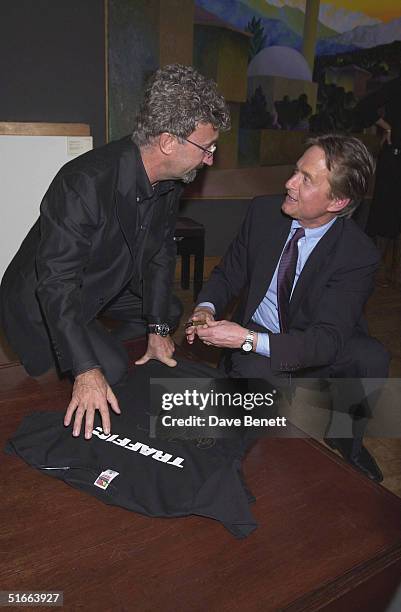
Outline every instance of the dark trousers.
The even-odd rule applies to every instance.
[[[143,318],[142,307],[142,298],[126,288],[106,306],[100,315],[120,322],[120,325],[110,331],[96,318],[89,322],[86,326],[89,339],[98,362],[108,382],[112,385],[120,381],[126,373],[128,368],[128,355],[122,341],[146,335],[147,321]],[[31,376],[39,376],[55,366],[55,357],[49,341],[36,354],[34,363],[24,363],[24,367]],[[173,295],[171,300],[167,322],[172,330],[177,329],[183,310],[182,305],[179,299]]]
[[[367,423],[381,390],[380,380],[388,378],[390,358],[389,353],[379,341],[361,332],[356,332],[345,345],[344,349],[333,364],[319,368],[301,370],[291,374],[272,372],[270,359],[255,353],[246,354],[239,350],[227,352],[223,364],[224,369],[232,378],[262,378],[291,397],[299,383],[301,387],[305,384],[302,379],[307,379],[306,384],[313,378],[318,386],[321,379],[330,380],[323,388],[329,394],[331,406],[331,420],[326,433],[327,437],[341,437],[342,426],[339,414],[347,413],[352,420],[352,433],[356,454],[360,448]]]
[[[128,370],[128,356],[123,341],[140,337],[147,334],[147,321],[143,318],[142,309],[142,298],[126,289],[108,304],[100,314],[120,322],[117,327],[109,331],[97,320],[92,321],[88,326],[92,345],[102,367],[103,373],[111,386],[121,380]],[[183,310],[180,300],[174,294],[171,300],[167,322],[173,332],[178,326]]]

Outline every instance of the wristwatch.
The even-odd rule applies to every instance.
[[[167,337],[168,336],[170,332],[170,328],[168,324],[166,323],[162,323],[158,324],[148,324],[148,333],[153,333],[159,335],[163,337]]]
[[[246,337],[245,340],[241,346],[242,350],[247,353],[252,351],[253,347],[254,333],[254,331],[250,330],[249,329]]]

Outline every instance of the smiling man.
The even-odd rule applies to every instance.
[[[122,379],[128,367],[128,356],[121,341],[148,333],[148,347],[138,364],[156,359],[175,367],[174,346],[169,334],[180,321],[181,304],[171,297],[176,251],[173,239],[179,200],[184,184],[190,182],[202,166],[212,164],[219,132],[229,129],[229,111],[214,82],[205,78],[191,67],[174,64],[158,70],[147,85],[132,137],[113,142],[79,157],[64,166],[55,177],[41,204],[40,218],[28,234],[5,274],[1,288],[1,319],[7,338],[30,375],[39,376],[56,365],[62,372],[71,371],[75,379],[72,397],[66,413],[65,424],[70,424],[75,412],[73,434],[79,435],[83,422],[86,437],[91,438],[95,411],[100,410],[104,432],[110,431],[109,404],[116,413],[120,408],[110,386]],[[121,321],[121,326],[111,333],[96,319],[99,313]]]
[[[388,375],[389,356],[383,346],[368,335],[363,309],[374,287],[374,274],[378,266],[380,256],[372,241],[364,234],[350,217],[366,193],[374,167],[373,161],[365,146],[358,139],[339,135],[326,135],[311,140],[286,185],[286,196],[280,208],[263,197],[254,199],[239,233],[199,296],[199,302],[190,320],[207,320],[205,325],[187,327],[187,342],[192,343],[196,335],[208,345],[233,349],[226,352],[226,365],[231,376],[264,378],[276,384],[278,377],[294,375],[299,377],[384,378]],[[374,480],[381,480],[380,470],[364,447],[360,436],[354,440],[338,440],[333,442],[347,460]],[[240,294],[241,298],[232,322],[220,320],[229,301]]]

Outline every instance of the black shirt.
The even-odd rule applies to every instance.
[[[135,237],[132,251],[136,261],[134,276],[136,272],[141,277],[141,264],[144,247],[153,213],[155,205],[163,205],[163,201],[168,193],[174,189],[174,181],[171,180],[161,181],[152,186],[147,175],[140,153],[138,148],[136,163],[136,174],[137,180],[136,184],[137,220]]]

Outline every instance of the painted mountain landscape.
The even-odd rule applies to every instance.
[[[363,10],[372,4],[367,1],[353,2],[350,9],[351,2],[341,2],[337,1],[332,3],[321,2],[320,6],[316,50],[318,56],[331,55],[375,47],[401,40],[401,7],[398,1],[377,2],[382,11],[376,10],[377,17],[372,15],[372,10]],[[253,18],[259,20],[265,35],[265,47],[276,45],[287,46],[300,50],[302,45],[305,10],[305,0],[196,0],[197,6],[213,14],[221,20],[239,29],[245,30]]]

